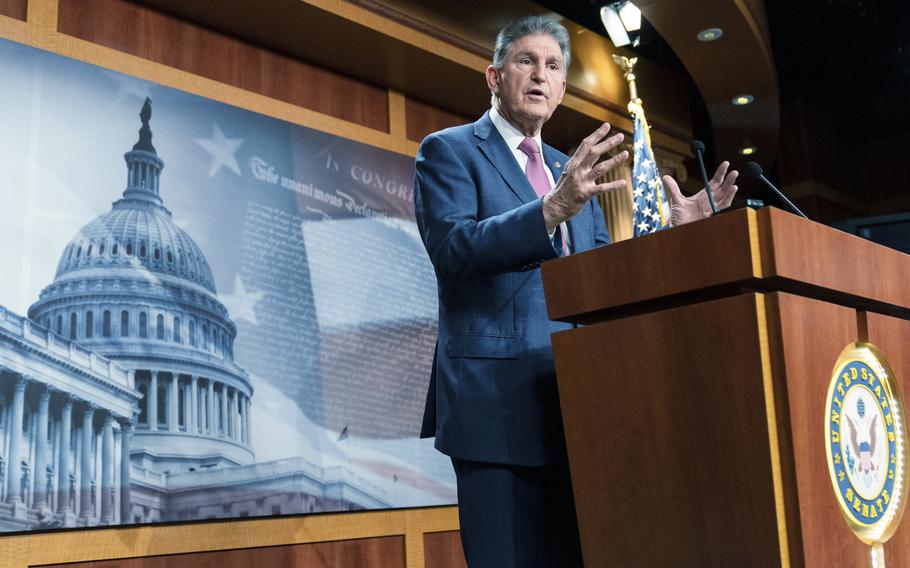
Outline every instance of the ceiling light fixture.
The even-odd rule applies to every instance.
[[[630,1],[626,0],[622,2],[615,2],[602,6],[600,12],[601,20],[611,40],[617,48],[628,45],[637,46],[638,42],[637,34],[633,39],[628,32],[638,32],[641,28],[641,11]]]
[[[698,39],[703,42],[711,42],[716,40],[720,38],[723,34],[723,30],[719,28],[710,28],[700,31],[697,35]]]
[[[731,102],[735,106],[742,106],[747,105],[753,102],[754,98],[752,95],[744,94],[734,96]]]
[[[757,148],[754,146],[748,145],[739,149],[739,154],[745,156],[749,156],[753,155],[757,152]]]
[[[640,30],[642,17],[640,9],[630,1],[626,1],[619,9],[619,15],[627,32]]]

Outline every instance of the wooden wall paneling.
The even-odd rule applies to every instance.
[[[759,316],[761,295],[743,295],[611,321],[554,334],[553,339],[561,401],[586,566],[778,566],[782,558],[765,392],[765,357]]]
[[[0,15],[24,21],[26,20],[26,16],[27,0],[0,0]]]
[[[237,87],[388,133],[389,123],[387,90],[244,42],[143,6],[122,0],[59,0],[58,28],[60,32]]]
[[[471,118],[452,113],[431,105],[411,98],[407,98],[405,106],[407,121],[407,138],[418,143],[427,135],[445,128],[475,121],[479,116]]]
[[[408,140],[402,135],[394,136],[387,132],[375,129],[214,80],[75,37],[57,32],[58,0],[30,0],[28,4],[28,17],[26,22],[0,16],[0,38],[24,44],[162,85],[327,133],[413,157],[417,150],[417,143]]]
[[[347,559],[373,547],[384,550],[391,542],[403,542],[404,565],[408,568],[424,568],[423,534],[458,530],[459,526],[456,506],[353,512],[195,523],[123,527],[0,535],[0,568],[22,568],[78,562],[102,561],[119,562],[123,559],[156,557],[257,548],[266,548],[315,543],[340,544],[355,542],[353,550],[344,546],[311,549],[330,551]],[[356,543],[370,539],[383,541],[361,550]],[[311,554],[303,549],[292,554]],[[391,558],[398,559],[396,551]]]
[[[229,550],[200,553],[139,558],[43,565],[43,568],[170,568],[177,565],[183,568],[286,568],[405,568],[404,539],[399,536],[271,547]]]
[[[473,117],[487,109],[489,97],[482,74],[490,59],[490,49],[460,37],[459,30],[471,23],[461,13],[454,28],[441,29],[406,12],[401,2],[314,0],[291,2],[248,3],[243,0],[197,0],[191,3],[178,0],[141,0],[146,3],[194,21],[206,22],[232,35],[251,38],[256,44],[272,46],[282,53],[296,53],[306,60],[380,84],[388,84],[395,89],[453,112]],[[605,120],[631,134],[631,122],[624,104],[591,95],[581,88],[570,84],[562,105],[548,125],[545,136],[550,144],[564,150],[573,147]],[[654,145],[681,155],[688,155],[688,137],[679,135],[687,129],[668,127],[659,122],[653,124],[652,139]],[[504,12],[503,24],[516,12],[513,6]],[[269,19],[283,18],[287,21],[276,27]],[[528,13],[541,9],[528,2]],[[302,33],[300,22],[307,22],[309,28]],[[429,10],[443,10],[440,4],[434,4]],[[612,77],[615,66],[606,67]]]
[[[868,341],[880,350],[891,366],[897,380],[904,404],[905,420],[907,408],[910,408],[910,358],[910,351],[907,347],[910,343],[910,321],[873,313],[866,313]],[[901,559],[910,558],[910,517],[906,513],[897,531],[885,546],[885,566],[898,566]]]
[[[832,566],[864,566],[869,564],[869,549],[858,540],[848,528],[839,510],[829,477],[824,441],[824,407],[831,374],[838,356],[843,349],[857,338],[855,311],[834,304],[783,293],[766,295],[771,365],[778,382],[786,385],[786,409],[789,415],[792,456],[795,472],[793,482],[798,493],[798,504],[794,494],[787,504],[789,517],[796,521],[801,530],[791,549],[793,565],[811,568],[826,568]]]
[[[459,533],[458,531],[444,531],[442,532],[428,532],[423,535],[426,568],[467,568]]]
[[[64,56],[83,61],[165,86],[255,112],[294,124],[408,156],[415,156],[417,149],[417,143],[377,130],[256,93],[147,60],[70,36],[57,34],[49,37],[37,36],[40,41],[36,46]],[[12,35],[17,33],[24,38],[32,36],[29,29],[18,30],[4,24],[10,23],[19,24],[13,20],[0,20],[0,34],[8,27]]]

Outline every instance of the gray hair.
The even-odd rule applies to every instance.
[[[569,34],[565,27],[550,18],[543,16],[527,16],[512,21],[500,30],[497,36],[494,50],[492,63],[495,68],[502,70],[514,42],[526,36],[541,34],[549,35],[556,41],[560,48],[563,56],[563,72],[565,78],[571,58]]]

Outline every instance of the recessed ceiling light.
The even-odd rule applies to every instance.
[[[749,145],[743,147],[739,149],[739,153],[744,156],[750,156],[756,153],[758,149],[754,146]]]
[[[753,102],[754,98],[753,95],[743,94],[735,97],[731,101],[733,105],[738,106],[742,106],[747,105]]]
[[[709,28],[699,32],[697,35],[698,39],[703,42],[709,42],[714,41],[720,38],[723,34],[723,30],[719,28]]]

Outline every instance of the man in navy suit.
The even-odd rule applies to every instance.
[[[418,226],[438,278],[439,336],[421,436],[436,436],[436,448],[451,457],[456,474],[463,546],[469,567],[579,566],[581,557],[549,335],[570,326],[548,320],[539,264],[555,257],[608,244],[610,240],[596,195],[624,186],[624,180],[598,184],[598,178],[629,157],[625,150],[603,160],[623,139],[622,133],[607,137],[611,126],[606,123],[583,141],[572,158],[542,143],[540,130],[563,98],[570,55],[568,33],[561,25],[541,16],[512,21],[498,35],[493,61],[485,73],[492,96],[491,109],[475,123],[433,133],[422,142],[416,161],[415,204]],[[665,178],[671,201],[671,219],[678,224],[703,216],[708,209],[704,191],[685,199],[672,179]],[[712,181],[718,203],[726,206],[733,200],[735,175],[724,162]]]

